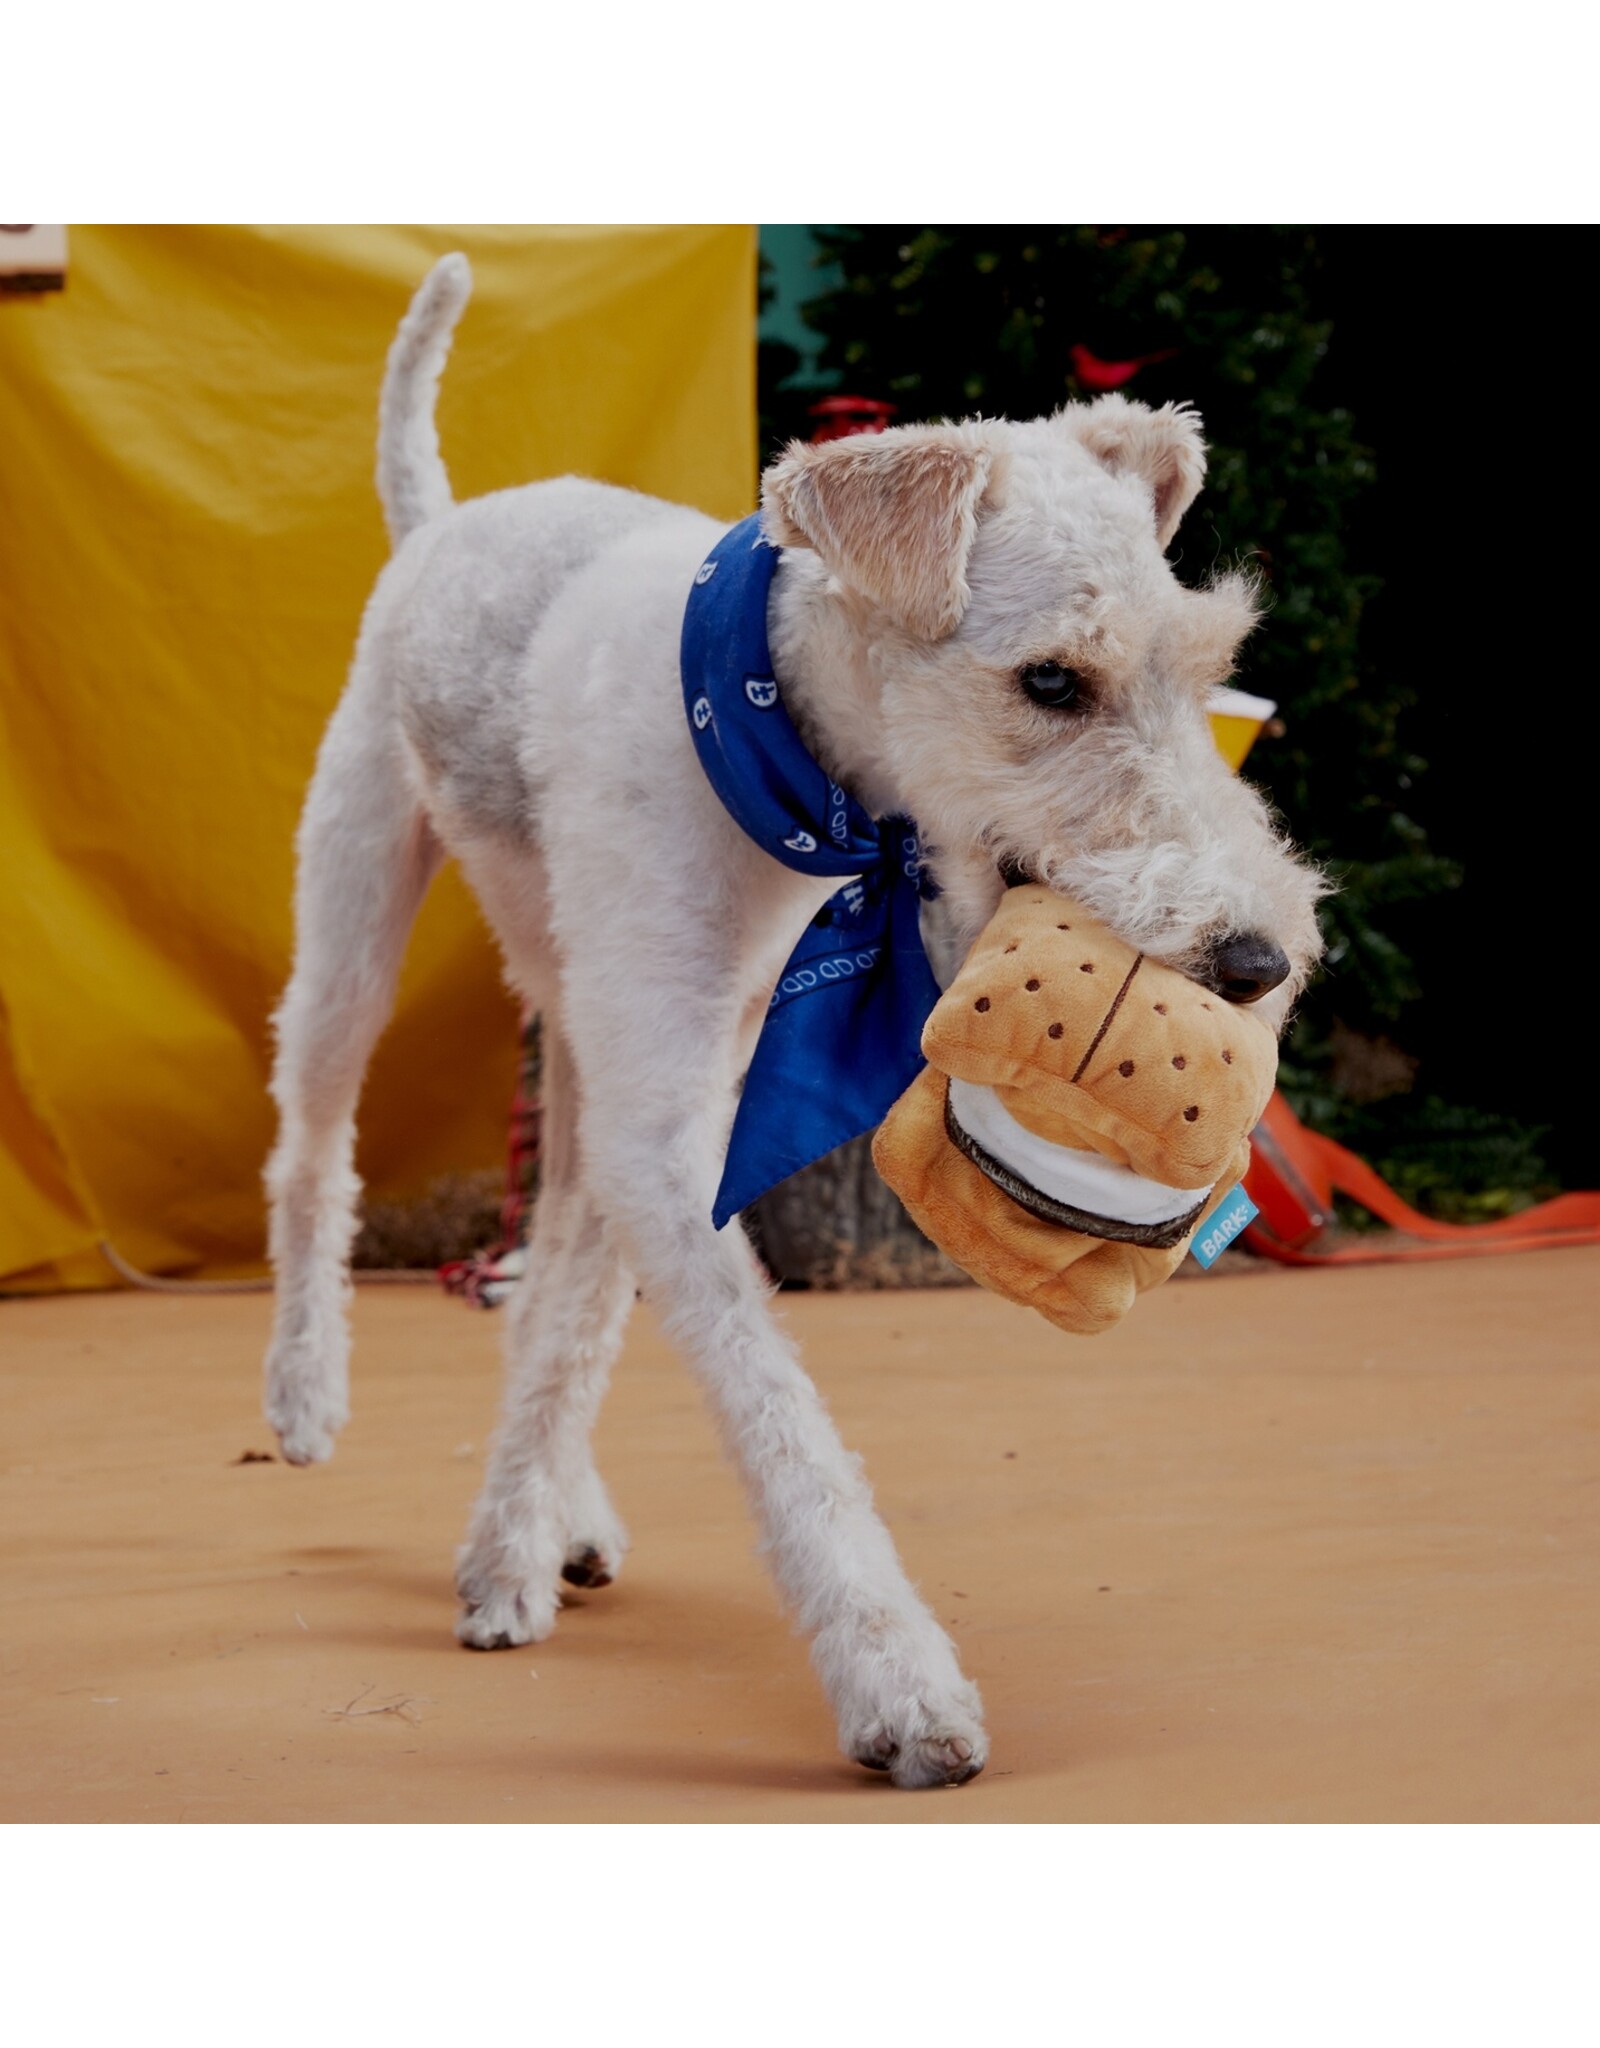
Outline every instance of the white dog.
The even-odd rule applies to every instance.
[[[443,858],[458,859],[498,937],[513,987],[546,1016],[546,1156],[528,1277],[510,1308],[505,1406],[458,1569],[461,1641],[483,1649],[541,1640],[555,1624],[561,1580],[603,1585],[619,1570],[627,1538],[590,1457],[589,1436],[638,1283],[703,1382],[836,1716],[844,1753],[910,1787],[962,1782],[987,1760],[979,1697],[905,1572],[867,1486],[768,1306],[768,1289],[742,1230],[710,1223],[740,1078],[789,948],[838,883],[791,872],[747,838],[711,789],[693,748],[678,669],[685,596],[721,528],[698,512],[569,477],[453,504],[432,420],[437,381],[471,282],[465,259],[449,256],[420,288],[392,348],[381,406],[377,480],[395,548],[367,608],[348,686],[324,741],[300,830],[295,969],[278,1017],[280,1137],[268,1173],[278,1300],[266,1371],[266,1411],[291,1462],[326,1459],[347,1413],[347,1262],[355,1215],[354,1108],[418,905]],[[1186,590],[1162,557],[1205,472],[1196,416],[1110,397],[1036,421],[925,425],[786,451],[762,479],[765,529],[781,547],[767,617],[785,705],[813,755],[875,817],[909,815],[941,894],[923,913],[928,955],[945,981],[1019,873],[1059,886],[1144,951],[1282,1019],[1318,954],[1317,876],[1286,847],[1261,800],[1216,755],[1203,707],[1254,619],[1251,588],[1237,577]]]

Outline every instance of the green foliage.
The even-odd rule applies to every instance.
[[[1342,1136],[1360,1126],[1417,1195],[1433,1200],[1447,1187],[1514,1202],[1545,1178],[1535,1144],[1501,1120],[1421,1101],[1364,1108],[1346,1099],[1330,1064],[1328,1034],[1336,1018],[1356,1032],[1380,1032],[1419,996],[1415,967],[1402,935],[1415,906],[1459,885],[1457,866],[1433,851],[1417,810],[1424,765],[1409,735],[1414,696],[1408,682],[1362,669],[1362,612],[1379,585],[1347,545],[1377,471],[1342,392],[1318,233],[1308,228],[882,227],[818,228],[819,263],[841,282],[804,305],[806,322],[826,338],[820,364],[838,389],[893,401],[904,420],[986,414],[1028,418],[1093,395],[1071,372],[1074,343],[1107,363],[1172,351],[1139,370],[1123,389],[1150,402],[1192,400],[1204,418],[1211,453],[1208,483],[1174,547],[1176,573],[1198,583],[1229,564],[1254,567],[1269,599],[1266,622],[1243,651],[1239,686],[1276,700],[1281,728],[1258,740],[1247,771],[1268,793],[1295,839],[1326,866],[1339,887],[1323,912],[1329,957],[1286,1050],[1318,1126]],[[814,389],[786,391],[764,364],[763,425],[768,451],[808,429]]]
[[[763,248],[758,251],[757,305],[758,317],[757,374],[758,400],[758,430],[764,462],[790,437],[805,433],[810,422],[803,422],[802,397],[795,384],[802,365],[801,354],[791,341],[768,332],[766,318],[778,293],[776,267]],[[804,393],[805,402],[815,398],[816,392],[809,390]]]

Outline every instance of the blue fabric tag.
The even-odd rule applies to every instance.
[[[1238,1185],[1224,1201],[1205,1221],[1191,1243],[1192,1254],[1203,1268],[1209,1270],[1220,1256],[1238,1237],[1259,1211],[1242,1186]]]
[[[875,819],[812,758],[783,704],[781,683],[773,674],[766,627],[767,600],[779,555],[752,514],[722,538],[695,576],[686,607],[680,651],[685,708],[698,757],[719,799],[749,837],[786,867],[822,877],[851,877],[803,932],[772,997],[740,1099],[712,1218],[717,1228],[779,1181],[877,1124],[921,1068],[920,1032],[940,993],[919,936],[919,901],[925,892],[915,827],[904,818]]]

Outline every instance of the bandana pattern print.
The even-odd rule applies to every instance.
[[[726,534],[693,579],[685,614],[680,656],[686,713],[697,755],[718,797],[746,834],[786,868],[821,877],[848,878],[801,936],[774,991],[741,1096],[712,1218],[718,1228],[777,1182],[877,1124],[923,1066],[919,1034],[940,993],[920,941],[919,908],[925,889],[915,828],[904,818],[875,819],[813,759],[783,705],[781,681],[773,674],[766,624],[767,603],[779,555],[753,514]]]

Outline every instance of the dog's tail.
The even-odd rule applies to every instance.
[[[443,515],[454,502],[433,419],[437,388],[457,322],[472,290],[472,272],[465,255],[453,252],[438,260],[418,290],[391,346],[380,402],[376,479],[392,543],[396,548],[415,528]]]

